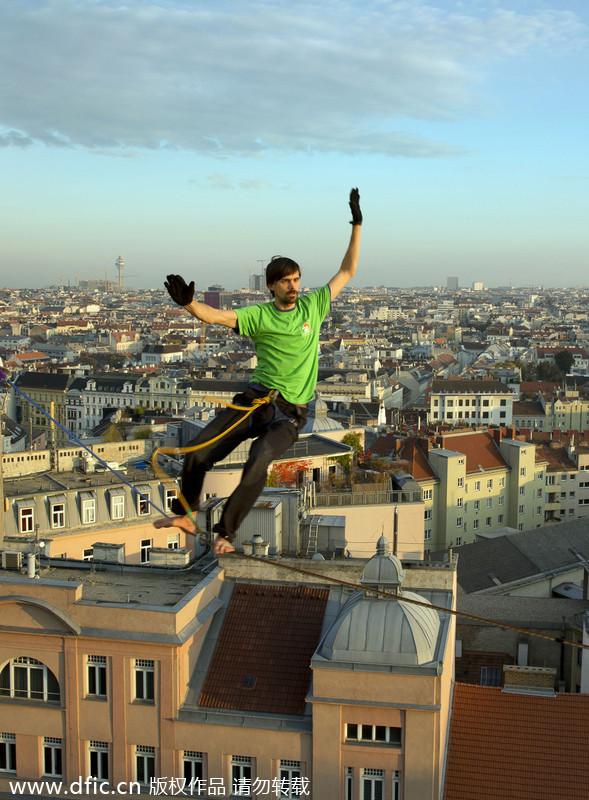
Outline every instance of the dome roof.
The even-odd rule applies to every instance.
[[[368,562],[364,570],[360,583],[364,585],[382,589],[394,589],[400,586],[406,573],[402,568],[401,560],[395,555],[390,553],[390,547],[388,541],[383,535],[379,539],[377,543],[377,552]]]
[[[343,430],[343,425],[328,416],[328,408],[326,403],[320,397],[317,391],[314,398],[308,405],[308,415],[307,420],[300,433],[318,433],[337,430]]]
[[[416,593],[399,591],[405,572],[398,557],[390,553],[387,539],[382,535],[377,544],[377,553],[368,561],[360,582],[366,586],[367,591],[356,592],[346,602],[319,647],[318,654],[330,660],[356,663],[418,666],[434,661],[440,626],[439,615],[426,599]],[[370,596],[369,587],[396,592],[394,597]],[[409,602],[416,599],[419,604]]]
[[[357,592],[346,603],[318,649],[318,654],[328,660],[366,664],[381,664],[405,666],[420,666],[434,661],[440,623],[439,617],[435,609],[403,601],[403,598],[419,600],[421,604],[428,601],[414,593],[409,592],[391,600],[366,597],[363,592]]]

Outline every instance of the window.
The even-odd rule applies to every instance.
[[[473,530],[478,530],[479,528],[479,521],[480,520],[476,519],[474,520],[473,521]]]
[[[424,489],[422,494],[423,500],[432,500],[433,496],[433,489],[429,488],[431,489]]]
[[[43,742],[43,754],[44,776],[49,777],[62,777],[63,773],[62,768],[62,742],[61,738],[48,737],[44,737]]]
[[[519,487],[519,492],[520,496],[524,496],[525,494],[525,488],[527,488],[523,485]]]
[[[555,485],[555,476],[553,475],[547,475],[546,478],[546,485]]]
[[[487,499],[486,497],[486,507],[488,508],[492,508],[493,500],[493,498],[492,497],[488,497]]]
[[[542,488],[538,488],[540,489],[537,489],[537,494],[535,495],[539,498],[543,497],[542,496]]]
[[[385,784],[385,773],[384,769],[379,769],[369,768],[361,770],[361,781],[360,792],[362,800],[384,800]]]
[[[177,496],[177,490],[175,489],[166,488],[164,496],[165,500],[165,509],[170,512],[172,502]]]
[[[303,792],[303,784],[305,784],[305,794],[308,794],[308,779],[302,777],[301,770],[301,762],[293,760],[280,760],[279,769],[280,798],[289,798],[300,797]]]
[[[124,490],[120,489],[121,490],[111,490],[111,519],[124,519],[125,499]]]
[[[426,509],[424,512],[424,519],[427,520],[431,520],[432,518],[432,509]]]
[[[457,508],[462,508],[463,506],[463,499],[464,498],[460,497],[458,498],[457,499]]]
[[[88,768],[89,776],[100,781],[109,781],[109,751],[107,742],[95,741],[88,742]]]
[[[137,494],[137,511],[138,515],[148,515],[150,512],[150,500],[151,496],[149,486],[143,487],[144,486],[134,487],[142,494]]]
[[[143,564],[149,563],[149,551],[153,545],[153,539],[145,539],[141,540],[140,551],[140,562]]]
[[[505,486],[505,477],[503,476],[499,478],[499,486],[500,488],[504,488]]]
[[[460,515],[460,517],[457,517],[456,524],[457,527],[461,528],[463,524],[463,519]]]
[[[34,528],[34,508],[31,506],[24,506],[19,508],[19,529],[20,533],[24,533],[33,532]]]
[[[475,500],[473,506],[474,504],[474,510],[478,512],[480,508],[480,502],[479,500]]]
[[[252,764],[252,759],[249,757],[236,755],[231,758],[231,767],[232,789],[233,793],[242,796],[251,796]]]
[[[537,506],[536,511],[536,515],[539,516],[542,514],[542,506]]]
[[[203,781],[203,753],[199,751],[191,751],[187,750],[183,752],[182,761],[183,776],[186,781],[187,788],[192,784],[188,790],[194,789],[196,791],[195,783]]]
[[[503,495],[500,495],[498,499],[498,504],[499,506],[503,506],[504,504],[504,499],[505,499]]]
[[[138,700],[153,702],[155,698],[154,692],[155,664],[153,660],[141,659],[136,659],[134,663],[135,683],[135,699]]]
[[[518,508],[518,513],[521,515],[523,515],[525,511],[525,509],[524,505],[519,505]]]
[[[86,561],[92,561],[93,557],[93,548],[83,549],[83,560]]]
[[[481,483],[480,480],[478,480],[474,482],[474,490],[475,492],[479,492],[481,487]]]
[[[432,529],[431,528],[429,529],[425,529],[424,532],[424,540],[429,541],[427,540],[431,540],[432,533]]]
[[[524,477],[526,474],[526,467],[524,466],[520,468],[520,476]]]
[[[462,488],[464,485],[464,479],[463,477],[459,477],[457,480],[457,484],[458,488]]]
[[[461,536],[457,536],[456,539],[456,546],[461,546],[463,542],[462,543],[462,538]]]
[[[151,780],[155,777],[155,747],[147,746],[135,745],[135,780],[143,785],[149,785]]]
[[[27,657],[19,657],[7,663],[0,673],[0,695],[16,699],[23,699],[57,703],[60,702],[60,694],[59,685],[53,673],[43,664],[35,659]]]
[[[498,516],[498,524],[502,524],[504,520],[504,516],[505,515],[501,514],[499,515]]]
[[[351,767],[347,767],[345,773],[345,800],[354,800],[354,769]]]
[[[401,746],[401,728],[397,727],[351,723],[347,723],[345,733],[346,741],[391,745],[397,747]]]
[[[96,499],[91,492],[86,493],[81,493],[81,501],[82,523],[85,524],[93,524],[96,520]]]
[[[87,655],[87,695],[94,697],[106,698],[107,694],[107,675],[106,656],[94,655]]]
[[[561,482],[565,482],[568,478],[567,474],[566,473],[562,473],[560,477]]]
[[[493,479],[488,479],[487,482],[487,487],[488,489],[492,489],[493,487]]]
[[[485,523],[486,527],[491,527],[492,523],[492,518],[490,517],[486,517],[486,519]]]
[[[171,534],[167,536],[167,548],[170,549],[175,550],[179,549],[180,541],[180,534]]]
[[[51,503],[51,527],[54,529],[61,528],[65,527],[65,503]]]
[[[11,733],[0,733],[0,773],[5,772],[16,772],[16,749],[15,734]]]
[[[482,667],[480,677],[480,685],[487,686],[501,686],[502,676],[502,672],[501,668]]]

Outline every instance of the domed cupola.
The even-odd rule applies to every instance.
[[[440,626],[440,619],[436,610],[430,607],[428,601],[416,593],[402,591],[401,586],[406,574],[399,559],[391,553],[388,541],[382,535],[377,544],[377,550],[366,566],[360,582],[366,589],[352,594],[342,607],[337,617],[318,648],[317,654],[331,661],[369,665],[414,666],[424,665],[434,661]],[[370,590],[385,591],[396,596],[390,598]],[[410,601],[416,600],[419,604]]]

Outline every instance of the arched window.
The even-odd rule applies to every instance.
[[[16,699],[34,700],[38,701],[56,703],[60,703],[60,690],[58,682],[53,673],[43,664],[38,660],[28,657],[19,657],[5,664],[0,673],[0,696]]]

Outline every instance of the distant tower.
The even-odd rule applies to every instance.
[[[457,291],[459,287],[458,281],[458,277],[452,276],[451,277],[447,277],[447,289],[451,291]]]
[[[120,254],[115,263],[115,265],[118,271],[118,283],[119,291],[123,292],[123,279],[122,275],[125,262],[124,261]]]

